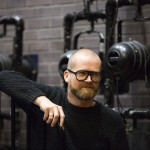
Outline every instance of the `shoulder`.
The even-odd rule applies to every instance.
[[[100,108],[100,116],[103,123],[104,124],[106,125],[119,126],[121,127],[122,125],[124,128],[123,120],[120,114],[121,113],[119,113],[111,108],[107,107],[100,103],[98,103],[98,104]]]

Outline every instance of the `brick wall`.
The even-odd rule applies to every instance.
[[[42,83],[54,85],[58,85],[63,86],[62,81],[58,72],[58,63],[61,56],[64,52],[64,30],[63,21],[64,17],[67,13],[80,12],[83,8],[83,1],[77,0],[17,0],[0,0],[0,16],[10,16],[17,15],[23,18],[25,24],[25,28],[23,38],[23,54],[36,54],[39,56],[38,69],[38,81]],[[130,92],[119,96],[121,102],[123,106],[129,107],[140,107],[144,108],[150,106],[149,96],[145,85],[144,81],[135,81],[130,84]],[[131,37],[145,44],[150,44],[149,36],[150,36],[149,22],[141,23],[138,22],[134,23],[123,23],[123,40],[127,40]],[[0,39],[0,51],[1,55],[8,55],[12,53],[14,30],[14,26],[9,26],[7,36]],[[99,50],[99,43],[97,35],[84,35],[79,41],[79,47],[82,46],[91,48],[97,51]],[[3,128],[0,134],[2,144],[10,144],[10,121],[6,120],[5,119]],[[131,6],[118,8],[120,9],[118,14],[119,18],[124,19],[131,18],[135,13],[135,7]],[[81,21],[74,24],[74,34],[83,31],[90,29],[90,25],[88,21]],[[2,110],[9,112],[10,110],[10,98],[2,93],[1,102]],[[96,24],[96,30],[101,32],[105,34],[105,20],[99,20]],[[145,16],[149,16],[150,10],[150,5],[146,5],[142,7],[143,9],[143,13]],[[104,10],[106,2],[105,0],[98,0],[98,8]],[[21,145],[25,145],[24,141],[25,137],[25,130],[21,130]],[[25,128],[25,116],[21,111],[21,115],[23,115],[20,126],[24,126],[22,127]],[[103,103],[103,95],[101,96],[97,96],[97,99],[101,98]],[[91,9],[96,9],[94,3]],[[2,27],[0,25],[0,32],[2,31]]]

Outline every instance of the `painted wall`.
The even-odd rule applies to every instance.
[[[45,1],[37,0],[0,0],[0,16],[12,16],[16,15],[22,17],[25,24],[25,28],[23,36],[23,55],[37,54],[39,58],[38,65],[38,77],[37,81],[41,83],[52,85],[56,85],[63,86],[63,83],[58,72],[58,65],[60,58],[64,52],[64,16],[69,13],[79,12],[83,10],[83,1],[77,0],[43,0]],[[123,107],[131,107],[146,108],[150,107],[150,99],[148,90],[145,87],[145,81],[133,81],[130,85],[129,92],[118,96]],[[131,22],[123,24],[123,42],[131,38],[135,39],[144,44],[149,45],[150,43],[149,36],[150,38],[150,22]],[[143,142],[142,146],[148,149],[148,140],[150,140],[150,128],[149,124],[147,120],[138,120],[138,126],[139,132],[134,132],[134,134],[129,133],[129,141],[135,146],[138,142],[136,141],[142,140]],[[15,27],[10,25],[8,28],[7,36],[3,38],[0,38],[0,55],[5,56],[12,54],[13,50],[13,38],[15,34]],[[84,35],[80,38],[78,43],[78,47],[82,46],[91,48],[96,51],[99,51],[99,40],[98,36],[94,34]],[[0,135],[0,145],[10,145],[10,127],[11,125],[9,120],[4,120]],[[118,19],[129,19],[135,17],[136,6],[128,6],[119,8],[118,13]],[[25,138],[26,134],[25,124],[26,120],[25,115],[20,109],[20,120],[19,124],[21,128],[19,135],[21,140],[17,143],[21,147],[25,147]],[[73,35],[79,32],[89,30],[91,27],[89,21],[80,21],[74,24],[74,30]],[[10,113],[10,97],[1,92],[1,110]],[[105,20],[99,19],[95,24],[95,30],[101,32],[105,35]],[[93,11],[97,8],[101,10],[105,10],[106,0],[99,0],[97,6],[96,6],[94,2],[91,8]],[[149,17],[150,11],[150,5],[146,5],[142,7],[143,15]],[[104,101],[103,95],[98,95],[97,100],[103,103]],[[0,33],[4,29],[0,25]],[[132,120],[129,120],[130,125],[132,126]],[[116,97],[115,102],[116,104]],[[117,31],[116,34],[117,37]]]

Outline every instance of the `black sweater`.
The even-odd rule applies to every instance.
[[[68,102],[66,94],[60,87],[54,87],[37,83],[28,79],[23,75],[19,73],[12,71],[0,71],[0,90],[11,96],[23,110],[27,113],[30,123],[29,132],[30,130],[29,148],[32,150],[128,150],[128,144],[124,127],[124,125],[120,116],[118,113],[108,108],[97,102],[94,107],[84,108],[78,107],[73,105]],[[46,96],[53,102],[62,106],[65,114],[65,119],[64,130],[60,129],[58,125],[52,128],[43,121],[43,112],[36,106],[32,102],[35,98],[42,95]]]

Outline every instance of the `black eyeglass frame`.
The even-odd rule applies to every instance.
[[[88,76],[90,75],[92,81],[96,83],[99,83],[101,80],[101,72],[92,71],[80,70],[75,72],[69,69],[67,69],[67,70],[75,75],[77,80],[79,81],[83,81],[87,79]],[[80,72],[87,72],[87,76],[85,78],[81,80],[77,78],[77,74]],[[99,79],[98,81],[94,81],[93,78],[92,74],[96,74],[94,73],[98,73],[100,78]]]

